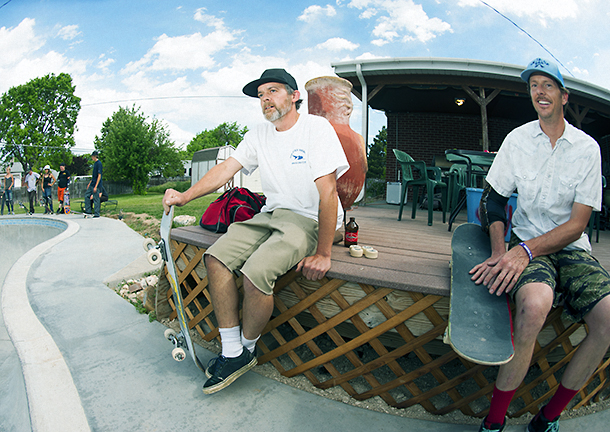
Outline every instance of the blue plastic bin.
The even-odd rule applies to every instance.
[[[475,223],[481,225],[481,222],[479,214],[479,205],[483,190],[479,188],[466,188],[467,204],[467,215],[469,223]],[[506,208],[508,223],[505,232],[505,240],[507,243],[510,239],[512,226],[512,217],[517,207],[517,198],[518,194],[513,193],[509,199]]]

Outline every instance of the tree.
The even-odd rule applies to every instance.
[[[83,155],[78,156],[72,156],[72,163],[66,163],[66,169],[70,172],[72,176],[81,175],[85,175],[90,174],[91,166],[91,161],[90,157]]]
[[[61,162],[69,163],[72,159],[70,148],[74,146],[74,134],[77,117],[80,109],[80,98],[74,95],[75,87],[69,74],[62,73],[57,76],[50,74],[40,78],[36,78],[25,84],[10,89],[0,98],[0,161],[6,161],[13,158],[20,162],[25,170],[29,168],[39,168],[47,163],[56,167]]]
[[[189,142],[183,155],[183,160],[191,160],[194,153],[199,150],[230,145],[237,147],[242,140],[245,134],[248,130],[246,126],[240,129],[240,127],[236,122],[230,123],[225,122],[211,130],[204,130],[197,135]]]
[[[130,110],[122,107],[103,123],[101,135],[95,137],[94,144],[100,155],[100,159],[104,166],[104,177],[111,180],[130,180],[135,194],[144,194],[150,175],[157,172],[167,176],[173,176],[180,175],[183,171],[182,163],[174,143],[170,140],[169,135],[162,123],[155,118],[149,123],[146,116],[133,106]]]
[[[368,158],[367,156],[368,164],[368,169],[367,178],[385,179],[386,171],[387,143],[387,130],[384,125],[376,137],[373,139],[373,143],[369,145]]]

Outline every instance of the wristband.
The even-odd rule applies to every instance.
[[[533,255],[531,251],[527,245],[523,242],[519,243],[519,245],[525,250],[529,258],[530,263],[531,262],[533,258]]]

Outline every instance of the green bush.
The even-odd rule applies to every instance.
[[[185,192],[191,185],[190,181],[172,181],[161,184],[163,185],[152,186],[148,188],[148,192],[155,193],[164,194],[167,189],[171,188],[176,190],[180,192]]]

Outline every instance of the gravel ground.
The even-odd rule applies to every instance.
[[[301,375],[291,378],[283,377],[271,363],[255,366],[254,372],[298,389],[337,401],[362,408],[399,416],[446,423],[479,425],[481,420],[468,416],[457,410],[442,416],[434,415],[426,411],[420,404],[404,409],[399,409],[388,406],[379,396],[363,401],[358,401],[352,398],[341,388],[337,386],[327,390],[321,390],[312,385],[308,379]],[[606,390],[602,395],[603,401],[575,410],[565,411],[562,415],[563,419],[578,417],[606,409],[610,407],[610,390]],[[206,342],[195,331],[191,332],[193,341],[199,345],[217,354],[220,354],[220,344],[216,341]],[[529,413],[518,418],[511,419],[511,424],[527,424],[532,417]],[[162,324],[179,331],[178,321],[162,320]]]

